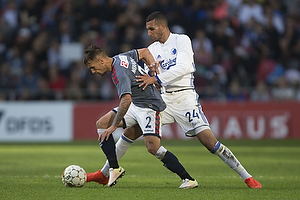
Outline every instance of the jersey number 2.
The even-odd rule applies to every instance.
[[[146,126],[144,127],[147,128],[151,128],[151,123],[150,125],[151,120],[151,117],[146,117],[146,119],[148,122]]]

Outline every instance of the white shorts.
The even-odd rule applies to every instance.
[[[191,89],[192,90],[186,90],[178,92],[166,93],[162,94],[162,97],[165,102],[167,106],[165,110],[162,113],[162,123],[163,125],[172,123],[177,122],[185,133],[186,136],[191,137],[195,136],[199,133],[206,129],[210,129],[208,120],[206,118],[198,101],[198,95],[195,91]]]
[[[142,108],[135,106],[132,102],[128,110],[123,119],[124,128],[133,126],[137,124],[139,124],[140,127],[143,133],[143,135],[154,135],[160,138],[161,138],[161,125],[162,127],[161,120],[161,112],[155,111],[149,108]],[[114,112],[117,112],[118,108],[118,107],[113,109]]]

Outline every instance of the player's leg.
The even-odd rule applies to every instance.
[[[212,153],[219,156],[223,161],[240,175],[248,186],[252,188],[260,188],[261,186],[257,181],[253,179],[251,175],[247,172],[230,150],[224,145],[219,142],[215,137],[209,127],[209,124],[206,118],[198,101],[198,96],[196,92],[191,91],[187,90],[176,94],[165,94],[164,97],[165,102],[168,102],[166,111],[175,118],[176,121],[180,126],[183,130],[187,136],[197,136],[200,142]],[[175,103],[180,102],[181,107]],[[170,101],[175,98],[178,101]]]
[[[115,149],[115,144],[114,139],[112,135],[110,135],[108,139],[101,142],[99,144],[105,154],[107,159],[110,166],[109,172],[110,170],[110,175],[108,183],[108,186],[113,186],[116,182],[117,179],[121,177],[125,174],[125,170],[121,167],[119,166]]]
[[[103,116],[98,120],[97,119],[96,125],[97,131],[99,135],[112,124],[112,122],[116,114],[115,114],[116,112],[112,110],[111,110]],[[99,170],[93,173],[87,173],[87,182],[89,182],[94,181],[100,183],[98,184],[106,185],[108,182],[109,178],[103,174],[101,170]],[[107,175],[109,172],[109,165],[107,161],[107,167],[108,165],[107,171]],[[122,126],[121,127],[123,126],[123,122],[118,126]]]
[[[182,188],[194,188],[198,186],[198,184],[196,180],[192,178],[179,161],[177,157],[172,153],[160,145],[160,140],[161,139],[156,136],[150,135],[145,135],[144,138],[145,144],[149,153],[150,153],[160,160],[162,163],[163,161],[165,167],[174,173],[175,173],[183,180],[183,184],[179,187]]]
[[[110,127],[116,115],[117,110],[116,109],[116,108],[112,110],[107,113],[103,116],[98,119],[96,123],[96,126],[98,134],[99,135],[105,130],[109,127]],[[118,126],[119,127],[123,127],[123,122],[122,120]]]
[[[123,156],[126,152],[129,147],[134,140],[142,135],[141,131],[138,125],[136,125],[137,123],[133,117],[134,111],[132,111],[132,106],[130,106],[122,122],[119,126],[121,126],[124,128],[128,126],[133,126],[129,128],[126,128],[124,132],[115,145],[116,151],[117,161],[119,161]],[[100,184],[106,185],[108,183],[110,171],[110,166],[108,160],[106,160],[106,162],[102,168],[102,169],[94,173],[87,173],[87,181],[95,181],[99,183]],[[99,135],[112,124],[112,122],[115,117],[118,108],[114,108],[113,110],[109,112],[98,120],[96,124],[97,130],[97,131]]]
[[[180,186],[180,188],[193,188],[198,186],[197,181],[191,177],[179,161],[175,155],[166,149],[160,144],[161,132],[161,113],[150,109],[142,109],[138,107],[135,107],[136,113],[140,114],[135,116],[141,129],[143,133],[145,144],[149,153],[150,153],[163,162],[165,167],[171,171],[175,173],[183,180],[185,184]],[[188,184],[185,183],[188,182]]]
[[[136,126],[130,127],[125,129],[123,134],[122,135],[118,140],[116,144],[116,150],[117,160],[119,161],[124,155],[130,146],[134,141],[136,139],[142,135],[142,134],[141,130],[138,125],[134,125]],[[108,162],[107,160],[105,164],[102,168],[101,171],[105,177],[108,177],[109,175],[109,169],[110,167]]]
[[[218,141],[215,137],[210,129],[206,129],[197,134],[197,136],[198,140],[212,153],[216,155],[233,170],[238,173],[247,185],[248,187],[253,188],[260,188],[262,187],[260,183],[254,179],[252,177],[246,170],[232,152],[223,144]]]
[[[127,127],[122,135],[119,139],[116,144],[116,150],[117,160],[119,161],[123,156],[126,152],[129,147],[133,142],[136,139],[142,135],[142,133],[134,117],[135,113],[132,106],[130,106],[125,116],[124,117],[123,128]],[[109,177],[109,170],[110,166],[107,160],[105,164],[102,168],[101,171],[105,177]],[[116,113],[112,114],[114,119],[115,114]],[[113,110],[117,111],[116,109]]]

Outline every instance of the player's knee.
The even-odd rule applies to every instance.
[[[197,137],[200,142],[207,148],[207,150],[211,151],[215,146],[218,141],[215,137],[210,129],[206,129],[197,134]]]
[[[157,150],[158,152],[159,146],[158,145],[152,142],[147,142],[146,145],[146,147],[149,153],[153,155],[156,155]]]
[[[144,136],[144,139],[146,147],[149,153],[152,153],[150,154],[155,155],[158,150],[159,149],[161,145],[160,144],[160,139],[158,137],[154,136]]]
[[[114,111],[109,111],[109,112],[105,114],[105,115],[98,119],[98,121],[96,123],[96,128],[99,129],[106,129],[110,126],[111,126],[113,120],[115,116],[116,115]],[[120,123],[119,126],[122,126],[123,124],[124,123]]]
[[[153,145],[149,145],[148,147],[147,145],[147,149],[150,154],[155,155],[157,150],[158,149],[155,149]]]
[[[123,134],[128,138],[132,140],[135,140],[143,134],[139,134],[140,131],[138,131],[134,128],[136,127],[128,127],[130,128],[126,128]],[[138,127],[139,129],[139,126]],[[136,133],[137,132],[139,133]]]
[[[104,115],[102,118],[101,116],[101,118],[97,120],[96,124],[96,128],[99,129],[107,129],[108,127],[108,121],[105,117]]]

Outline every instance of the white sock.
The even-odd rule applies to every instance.
[[[167,151],[162,145],[157,151],[155,155],[155,157],[159,159],[160,160],[162,160],[164,157]]]
[[[117,160],[119,161],[123,156],[126,152],[129,147],[133,142],[134,141],[126,137],[122,134],[122,135],[119,139],[116,144],[116,150]],[[110,167],[108,162],[106,159],[106,162],[102,169],[101,170],[104,175],[104,176],[108,177],[109,175],[109,169]]]
[[[248,179],[246,178],[252,177],[245,169],[234,155],[226,146],[219,142],[218,141],[214,148],[211,152],[214,154],[218,155],[226,164],[240,175],[243,180]]]

